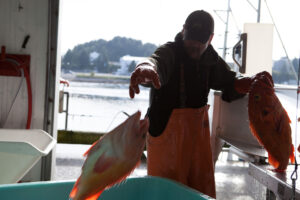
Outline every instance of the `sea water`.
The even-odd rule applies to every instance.
[[[106,132],[112,129],[122,122],[127,118],[127,114],[131,115],[137,111],[141,111],[142,117],[147,113],[149,98],[149,88],[140,86],[140,94],[136,95],[134,99],[129,98],[129,84],[125,83],[99,83],[77,82],[70,82],[70,87],[64,87],[62,90],[69,93],[69,109],[67,130],[97,132]],[[60,130],[65,129],[65,120],[66,114],[61,112],[58,116],[58,129]],[[66,103],[64,103],[64,108],[66,108]]]
[[[137,111],[141,111],[143,117],[146,113],[149,106],[149,88],[140,86],[140,94],[136,95],[134,99],[129,98],[129,83],[101,83],[79,82],[70,82],[70,86],[62,88],[65,92],[69,92],[70,97],[69,100],[69,110],[67,130],[90,132],[97,132],[101,133],[110,131],[111,130],[127,119],[127,114],[131,115]],[[300,134],[295,133],[296,123],[298,123],[296,119],[297,109],[296,110],[297,98],[296,90],[281,90],[283,89],[275,91],[283,106],[287,111],[291,120],[292,137],[295,143],[295,134],[297,135],[297,145],[300,140]],[[58,115],[58,129],[60,130],[65,129],[65,120],[66,114],[62,113]],[[209,114],[210,122],[212,124],[213,98],[213,91],[209,93],[208,104],[210,104]],[[299,132],[299,126],[296,131]],[[300,117],[299,113],[297,116]]]

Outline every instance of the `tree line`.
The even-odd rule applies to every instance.
[[[89,42],[75,46],[71,51],[70,48],[62,58],[61,67],[63,71],[72,71],[91,72],[112,73],[116,71],[120,66],[117,64],[122,56],[127,55],[142,57],[146,57],[151,55],[157,47],[156,45],[149,43],[144,44],[139,40],[123,37],[118,36],[108,41],[101,39]]]
[[[123,37],[118,36],[108,41],[101,39],[89,42],[75,46],[71,51],[70,48],[62,58],[61,68],[65,72],[69,71],[84,72],[89,72],[112,73],[116,72],[120,67],[118,63],[122,56],[127,55],[142,57],[148,57],[154,52],[157,47],[156,45],[149,43],[144,44],[139,40]],[[273,65],[272,72],[273,79],[275,83],[284,84],[296,84],[297,80],[293,71],[286,57],[282,57],[281,59],[274,61]],[[295,72],[298,72],[299,64],[299,59],[295,58],[291,60],[291,62]],[[132,62],[128,67],[129,72],[133,71],[136,63]]]
[[[299,67],[299,59],[297,58],[291,59],[291,65],[289,61],[286,57],[282,57],[282,58],[274,62],[272,70],[272,76],[275,83],[284,84],[293,84],[293,85],[297,84],[297,80]],[[294,71],[290,68],[293,67],[294,69]],[[294,73],[295,71],[296,73],[296,74]]]

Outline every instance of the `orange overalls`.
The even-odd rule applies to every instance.
[[[168,178],[182,183],[216,199],[214,172],[210,141],[210,136],[208,114],[209,105],[199,108],[182,108],[174,109],[163,133],[157,137],[152,137],[148,132],[147,139],[147,161],[148,175],[157,176]]]

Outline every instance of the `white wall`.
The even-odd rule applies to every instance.
[[[273,30],[274,26],[273,24],[253,23],[245,23],[244,26],[244,32],[247,33],[247,45],[246,68],[246,72],[245,72],[247,76],[252,76],[262,71],[266,71],[272,74],[272,69],[273,63],[272,59],[273,45]]]
[[[31,128],[43,129],[44,109],[44,101],[46,77],[47,51],[48,25],[48,0],[0,0],[0,30],[0,46],[5,45],[7,53],[20,54],[29,54],[31,57],[30,70],[33,98],[33,111]],[[18,97],[19,102],[14,106],[14,111],[11,116],[11,119],[8,123],[8,128],[23,128],[27,118],[27,93],[25,81],[24,82],[21,93]],[[9,92],[16,92],[17,87],[19,84],[20,78],[10,77],[0,77],[0,85],[5,86],[0,88],[0,110],[2,118],[5,110],[9,109],[8,108],[14,95]],[[21,50],[21,46],[24,38],[28,33],[30,36],[26,49]],[[19,12],[19,1],[23,8]],[[12,87],[12,91],[10,91],[10,87]]]
[[[5,45],[7,53],[20,54],[28,54],[31,56],[30,73],[32,88],[33,99],[32,117],[31,128],[38,129],[43,129],[44,121],[45,97],[46,79],[48,39],[48,0],[0,0],[0,46]],[[0,122],[4,121],[5,118],[17,89],[21,79],[18,77],[6,77],[0,76]],[[19,96],[18,96],[7,122],[6,128],[25,128],[27,117],[27,93],[25,79],[23,85]],[[39,162],[29,174],[30,180],[38,180],[40,175],[41,162]],[[21,49],[22,43],[26,35],[31,35],[26,48],[27,49]]]

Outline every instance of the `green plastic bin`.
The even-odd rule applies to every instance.
[[[167,179],[156,177],[146,176],[148,177],[136,178],[129,178],[125,181],[103,192],[99,199],[104,200],[160,200],[187,200],[185,199],[194,200],[202,200],[211,199],[211,198],[183,185]],[[56,182],[38,182],[26,183],[12,184],[0,185],[0,199],[3,200],[69,200],[68,196],[74,184],[74,181],[64,181]]]

